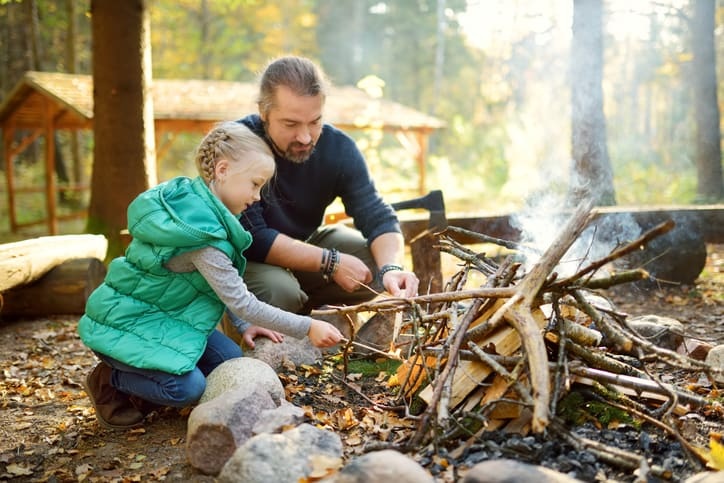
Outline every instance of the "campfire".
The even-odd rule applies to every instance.
[[[601,292],[613,286],[643,280],[649,275],[643,268],[599,275],[603,268],[633,252],[645,249],[647,243],[675,227],[672,221],[662,223],[601,258],[581,263],[573,274],[564,276],[556,272],[561,260],[594,218],[590,206],[582,206],[572,214],[556,239],[528,270],[523,262],[531,249],[521,244],[465,232],[483,243],[495,243],[511,251],[499,262],[458,244],[450,235],[461,230],[452,226],[436,234],[438,249],[460,259],[461,269],[448,281],[443,291],[407,299],[384,298],[363,305],[326,310],[319,313],[349,313],[369,311],[386,314],[395,320],[390,348],[375,348],[373,353],[402,361],[390,384],[395,392],[394,401],[418,425],[405,444],[412,450],[428,445],[443,445],[466,434],[467,442],[456,449],[458,455],[480,438],[484,432],[504,428],[524,435],[529,432],[566,441],[575,448],[587,450],[608,463],[631,471],[646,467],[646,457],[579,436],[568,430],[558,413],[559,405],[575,386],[585,386],[590,394],[609,406],[655,426],[679,442],[695,467],[707,466],[707,457],[679,433],[677,417],[713,404],[703,396],[660,380],[646,368],[653,361],[674,369],[707,375],[713,382],[714,373],[722,373],[703,362],[652,343],[629,325],[626,314],[618,312]],[[465,289],[470,273],[482,274],[486,282],[476,289]],[[666,476],[666,469],[654,467],[648,469],[653,475]],[[346,350],[363,345],[351,338]]]

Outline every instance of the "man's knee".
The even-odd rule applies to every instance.
[[[287,270],[276,266],[261,264],[249,264],[244,278],[248,289],[260,300],[274,306],[290,312],[296,313],[303,307],[308,298],[300,286],[296,278]]]

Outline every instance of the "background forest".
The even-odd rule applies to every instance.
[[[252,81],[271,57],[292,52],[318,60],[335,84],[381,89],[385,97],[441,118],[448,126],[431,137],[428,148],[427,189],[443,189],[449,211],[481,213],[515,210],[542,194],[565,194],[571,163],[571,50],[574,0],[394,0],[390,1],[362,0],[150,0],[153,78],[210,79]],[[697,195],[695,104],[693,82],[697,75],[692,51],[694,7],[699,0],[607,0],[603,2],[603,98],[606,127],[604,138],[610,159],[618,205],[673,204],[722,201]],[[0,0],[0,101],[4,99],[27,69],[91,74],[91,26],[88,1],[60,0]],[[415,162],[394,137],[370,131],[352,133],[364,150],[380,190],[391,202],[414,195],[418,183]],[[191,154],[199,138],[196,134],[179,137],[159,161],[161,180],[180,174],[195,175]],[[78,140],[60,134],[59,145],[65,159],[81,158],[80,168],[64,175],[77,181],[89,180],[93,150],[91,135],[83,134]],[[724,4],[717,0],[714,21],[717,79],[724,77]],[[42,184],[42,172],[33,169],[31,149],[19,163],[26,183]],[[723,82],[717,82],[720,113],[724,98]],[[39,194],[37,210],[44,208]]]

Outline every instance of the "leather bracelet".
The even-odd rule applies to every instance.
[[[402,271],[404,270],[402,266],[394,264],[384,264],[380,269],[377,275],[379,282],[382,283],[384,275],[388,272],[393,271]]]
[[[322,274],[322,278],[328,283],[337,270],[340,262],[340,256],[338,251],[335,247],[324,252],[323,253],[323,265],[321,269]]]

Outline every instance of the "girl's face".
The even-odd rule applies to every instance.
[[[247,155],[256,157],[252,159],[244,159],[237,162],[230,162],[224,158],[217,162],[215,168],[215,179],[210,185],[211,190],[234,215],[238,215],[243,211],[248,208],[255,202],[260,200],[260,190],[273,174],[274,168],[274,161],[269,157],[255,153]]]

